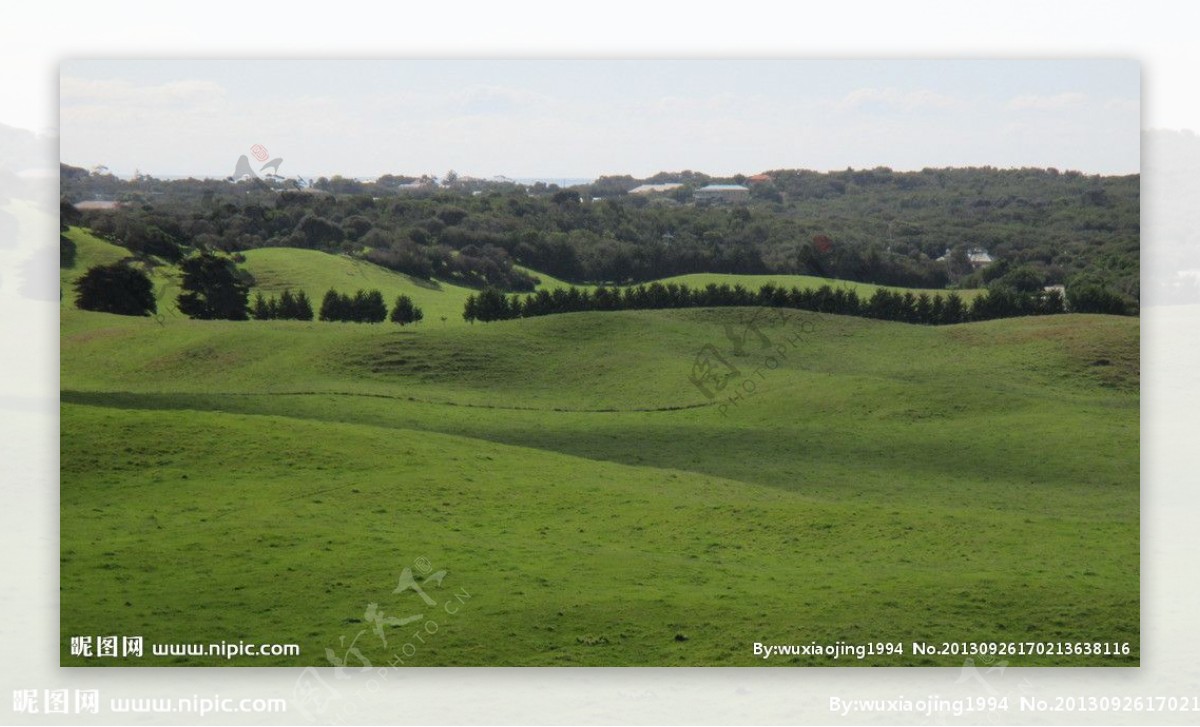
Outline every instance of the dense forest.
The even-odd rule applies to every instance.
[[[662,173],[647,179],[605,176],[588,185],[567,188],[465,179],[449,174],[440,182],[387,175],[369,183],[337,177],[305,184],[297,180],[160,180],[145,176],[130,180],[62,165],[63,223],[81,224],[137,253],[176,261],[194,250],[238,251],[269,246],[309,248],[357,256],[410,275],[517,292],[531,291],[537,282],[524,267],[576,283],[627,284],[694,272],[804,274],[881,284],[928,288],[974,288],[999,282],[1020,291],[1058,284],[1099,286],[1120,295],[1135,307],[1139,296],[1139,176],[1104,177],[1051,169],[950,168],[901,173],[885,168],[822,173],[802,170],[776,170],[752,177],[717,178],[694,172]],[[745,184],[751,192],[743,203],[697,202],[694,190],[711,183]],[[628,194],[641,183],[680,183],[679,187],[660,194]],[[114,209],[75,210],[76,203],[98,200],[121,203]],[[996,262],[973,268],[967,251],[984,249]]]

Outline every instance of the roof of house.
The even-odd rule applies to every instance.
[[[682,187],[682,183],[662,183],[658,184],[642,184],[629,191],[630,194],[640,194],[670,191]]]
[[[983,248],[972,248],[967,251],[967,258],[970,263],[983,264],[994,262],[994,258]],[[937,261],[945,261],[950,258],[951,252],[948,248],[941,256],[937,258]]]
[[[741,185],[731,184],[710,184],[696,191],[709,191],[713,192],[730,191],[750,191],[747,187]]]
[[[88,200],[79,202],[74,205],[78,210],[103,210],[114,209],[121,206],[121,202],[109,200]]]

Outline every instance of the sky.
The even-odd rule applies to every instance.
[[[239,156],[261,144],[285,176],[410,174],[567,178],[693,170],[720,176],[786,168],[822,170],[884,166],[899,170],[952,166],[1053,167],[1099,174],[1136,173],[1139,168],[1141,68],[1134,60],[829,61],[516,61],[65,61],[60,67],[60,138],[62,162],[88,168],[101,164],[122,175],[139,171],[157,176],[229,176]]]

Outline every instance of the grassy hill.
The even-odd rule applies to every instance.
[[[444,282],[425,281],[386,269],[365,261],[318,251],[289,248],[265,248],[247,251],[243,267],[255,277],[257,289],[267,295],[278,294],[286,288],[304,289],[317,306],[326,291],[334,289],[344,293],[352,293],[359,289],[379,289],[389,308],[400,294],[408,295],[424,311],[427,324],[442,325],[441,317],[446,317],[446,323],[462,324],[463,306],[472,289]]]
[[[303,289],[317,306],[326,291],[333,288],[346,294],[359,289],[380,289],[389,307],[398,295],[406,294],[424,309],[426,323],[442,325],[441,317],[445,316],[448,324],[463,325],[462,312],[464,303],[471,290],[448,283],[418,280],[361,260],[310,250],[287,248],[265,248],[245,252],[246,262],[240,266],[253,275],[256,282],[252,290],[271,297],[289,288],[295,291]],[[104,240],[81,228],[72,228],[64,234],[77,245],[76,262],[71,268],[60,268],[60,283],[67,292],[75,280],[94,265],[108,264],[130,256],[129,250]],[[149,271],[154,284],[161,316],[179,317],[174,301],[179,292],[179,272],[176,266],[161,263]],[[63,306],[73,307],[73,296],[64,296]]]
[[[751,290],[757,290],[767,283],[780,287],[791,288],[819,288],[826,285],[855,291],[860,297],[868,298],[879,288],[895,291],[946,295],[949,291],[898,287],[801,275],[763,275],[708,273],[696,273],[663,278],[659,282],[666,284],[674,283],[695,288],[703,288],[710,284],[735,286],[740,285]],[[528,268],[520,268],[541,279],[538,288],[550,289],[575,287],[594,289],[594,285],[576,285]],[[979,288],[953,291],[968,301],[984,291]]]
[[[304,290],[317,306],[328,289],[350,294],[359,289],[379,289],[390,307],[398,295],[408,295],[424,311],[426,325],[466,325],[461,316],[466,299],[475,290],[448,282],[422,280],[347,256],[294,248],[262,248],[244,252],[246,261],[240,266],[255,277],[253,292],[261,292],[267,296],[277,295],[285,289]],[[666,278],[659,282],[685,284],[697,289],[712,284],[741,285],[754,291],[769,283],[782,287],[818,288],[824,285],[853,289],[862,297],[868,297],[878,288],[905,291],[909,289],[804,276],[704,274],[693,274]],[[88,230],[75,227],[64,234],[77,245],[76,264],[60,270],[60,281],[64,291],[91,266],[115,262],[131,255],[126,249],[95,236]],[[149,270],[158,300],[160,317],[179,315],[174,302],[179,292],[179,272],[176,266],[160,263]],[[537,271],[521,268],[540,279],[539,288],[552,289],[571,287],[569,283]],[[981,291],[966,290],[957,292],[967,301]],[[63,295],[63,306],[73,306],[74,295]],[[912,289],[914,293],[926,292],[932,294],[942,291]],[[576,286],[590,289],[596,286]]]
[[[130,257],[130,251],[97,236],[87,229],[73,227],[62,234],[76,244],[76,255],[74,263],[71,267],[60,267],[61,306],[73,310],[75,302],[73,283],[93,266],[111,264]],[[154,289],[157,303],[157,319],[168,317],[182,317],[176,308],[175,298],[179,294],[180,272],[177,266],[155,259],[152,265],[141,264],[142,268],[149,276]]]
[[[1009,664],[1137,664],[1139,649],[1138,320],[1076,314],[932,328],[796,312],[768,317],[738,355],[727,335],[761,310],[719,309],[572,314],[486,324],[406,327],[273,321],[236,323],[125,318],[66,309],[62,316],[62,663],[92,663],[66,655],[70,634],[141,633],[151,641],[263,641],[300,643],[300,658],[159,657],[142,664],[325,664],[326,647],[341,656],[351,642],[377,666],[399,654],[410,665],[831,664],[816,657],[755,658],[752,643],[904,642],[905,655],[849,663],[962,665],[962,656],[912,657],[911,641],[1122,641],[1133,645],[1130,657],[1012,657]],[[698,349],[716,348],[740,373],[712,399],[691,382]],[[248,257],[263,287],[308,277],[307,262],[275,250]],[[447,571],[428,608],[413,592],[393,594],[404,567]],[[379,614],[400,618],[419,613],[437,629],[417,643],[411,626],[372,623]]]
[[[104,240],[81,228],[75,227],[68,230],[64,236],[76,243],[76,254],[74,264],[70,267],[60,267],[60,284],[63,290],[69,293],[73,290],[72,284],[90,268],[99,265],[107,265],[121,260],[130,256],[130,252],[124,248]],[[62,298],[62,305],[74,307],[74,295],[65,294]]]

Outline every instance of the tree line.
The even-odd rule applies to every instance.
[[[740,306],[766,306],[928,325],[941,325],[1021,316],[1058,314],[1066,311],[1064,298],[1057,290],[1024,292],[996,285],[967,303],[956,293],[940,294],[902,292],[879,288],[866,299],[852,289],[823,286],[816,288],[783,287],[767,284],[755,292],[741,285],[709,284],[703,288],[692,288],[684,284],[657,282],[623,289],[602,287],[592,290],[570,287],[524,295],[507,295],[497,289],[486,289],[467,298],[463,314],[464,320],[485,322],[572,312]],[[1090,299],[1079,298],[1080,312],[1118,312],[1113,310],[1088,310]]]
[[[230,259],[209,253],[203,253],[181,261],[181,293],[175,298],[179,311],[192,319],[211,320],[314,320],[314,309],[303,289],[294,294],[287,288],[277,298],[257,292],[252,305],[249,301],[249,285]],[[148,316],[157,312],[157,302],[152,282],[145,272],[128,259],[109,264],[93,266],[75,282],[75,304],[79,309],[133,316]],[[386,320],[403,325],[420,322],[425,317],[422,310],[408,295],[398,295],[390,313],[380,290],[358,290],[351,296],[331,289],[323,297],[318,320],[376,323]]]
[[[815,288],[787,288],[769,283],[754,291],[742,285],[712,284],[694,289],[684,284],[657,282],[622,288],[599,286],[594,290],[572,287],[508,295],[492,286],[466,298],[463,320],[484,322],[571,312],[737,306],[781,307],[918,324],[939,325],[1002,318],[1070,312],[1127,315],[1134,313],[1125,299],[1103,286],[1086,284],[1067,289],[1066,300],[1058,290],[1021,287],[1010,276],[996,281],[967,305],[957,293],[901,292],[878,287],[869,298],[862,298],[855,289],[825,285]],[[257,293],[252,307],[248,302],[249,285],[230,259],[206,252],[181,261],[182,291],[176,300],[179,311],[192,318],[236,320],[312,320],[315,313],[305,292],[285,289],[278,299]],[[146,273],[127,260],[91,268],[75,282],[77,308],[126,315],[150,315],[158,309],[152,283]],[[330,289],[322,300],[318,320],[375,323],[387,320],[403,325],[420,322],[425,315],[409,296],[399,295],[389,311],[380,290],[357,290],[352,296]]]
[[[265,298],[261,292],[256,293],[250,316],[257,320],[312,320],[314,316],[313,308],[305,292],[301,290],[294,296],[289,289],[285,289],[278,300],[273,296],[269,299]]]

